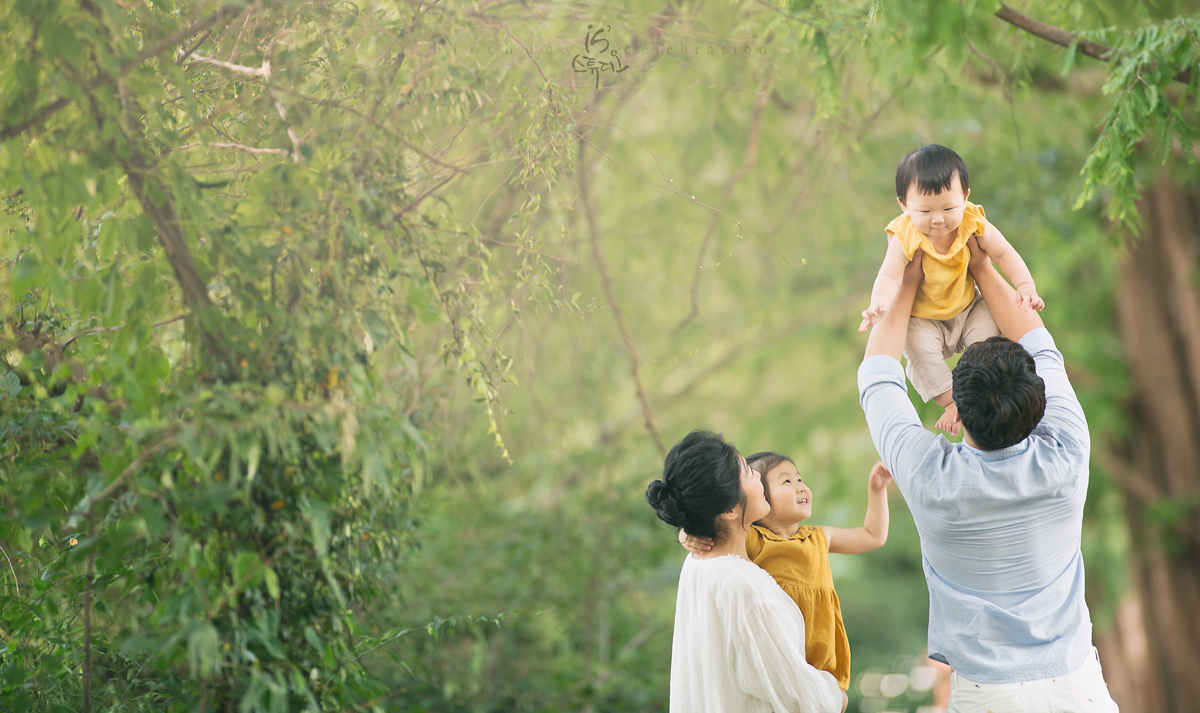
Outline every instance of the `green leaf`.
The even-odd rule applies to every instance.
[[[259,554],[254,551],[243,551],[238,553],[235,559],[233,569],[233,578],[234,586],[243,587],[253,586],[263,574],[263,565]]]
[[[195,622],[190,628],[187,646],[189,671],[192,678],[207,678],[217,672],[219,637],[215,628],[209,622]]]
[[[273,568],[266,568],[264,572],[265,584],[267,588],[268,592],[272,599],[278,601],[281,595],[280,586],[280,582],[278,576]]]

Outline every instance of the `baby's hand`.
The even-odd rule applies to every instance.
[[[684,531],[680,529],[679,536],[679,543],[686,549],[694,554],[704,554],[711,550],[714,541],[710,538],[689,535]]]
[[[1024,283],[1016,287],[1017,295],[1017,302],[1018,306],[1025,306],[1026,312],[1031,308],[1040,311],[1044,309],[1044,302],[1040,296],[1036,293],[1036,288],[1032,282]]]
[[[860,332],[864,332],[881,320],[886,310],[884,303],[880,301],[873,304],[861,313],[862,321],[858,330]]]
[[[871,469],[869,477],[869,491],[876,492],[886,490],[889,484],[893,482],[893,477],[882,461],[878,461]]]

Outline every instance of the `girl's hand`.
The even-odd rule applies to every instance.
[[[858,331],[863,333],[881,320],[886,310],[886,306],[881,302],[876,302],[861,313],[862,319]]]
[[[704,554],[711,550],[714,541],[710,538],[688,535],[684,530],[679,530],[679,541],[682,546],[690,552],[697,554]]]
[[[893,481],[893,477],[882,461],[878,461],[871,469],[869,477],[869,491],[876,492],[884,491]]]

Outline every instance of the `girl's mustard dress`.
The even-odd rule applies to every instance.
[[[850,652],[837,595],[834,589],[828,558],[829,549],[826,534],[820,526],[801,526],[795,535],[785,540],[768,529],[755,525],[750,528],[747,539],[747,553],[753,562],[770,574],[780,586],[799,606],[805,622],[806,659],[813,667],[830,672],[843,690],[848,690],[850,681]]]

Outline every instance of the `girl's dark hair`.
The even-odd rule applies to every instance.
[[[950,189],[954,175],[958,176],[961,188],[964,193],[969,189],[968,173],[963,159],[951,149],[937,144],[928,144],[908,153],[898,164],[895,183],[897,196],[901,202],[906,202],[908,193],[915,182],[920,195],[934,195]]]
[[[718,531],[716,524],[717,516],[744,502],[740,479],[740,465],[736,448],[724,440],[722,435],[702,430],[695,430],[686,436],[670,450],[665,460],[662,479],[651,482],[646,491],[646,499],[661,520],[692,535],[717,539]]]
[[[746,458],[748,465],[759,474],[763,486],[765,499],[770,504],[770,495],[769,486],[767,480],[767,473],[780,464],[784,462],[789,462],[795,465],[795,463],[790,457],[772,452],[758,452]]]

